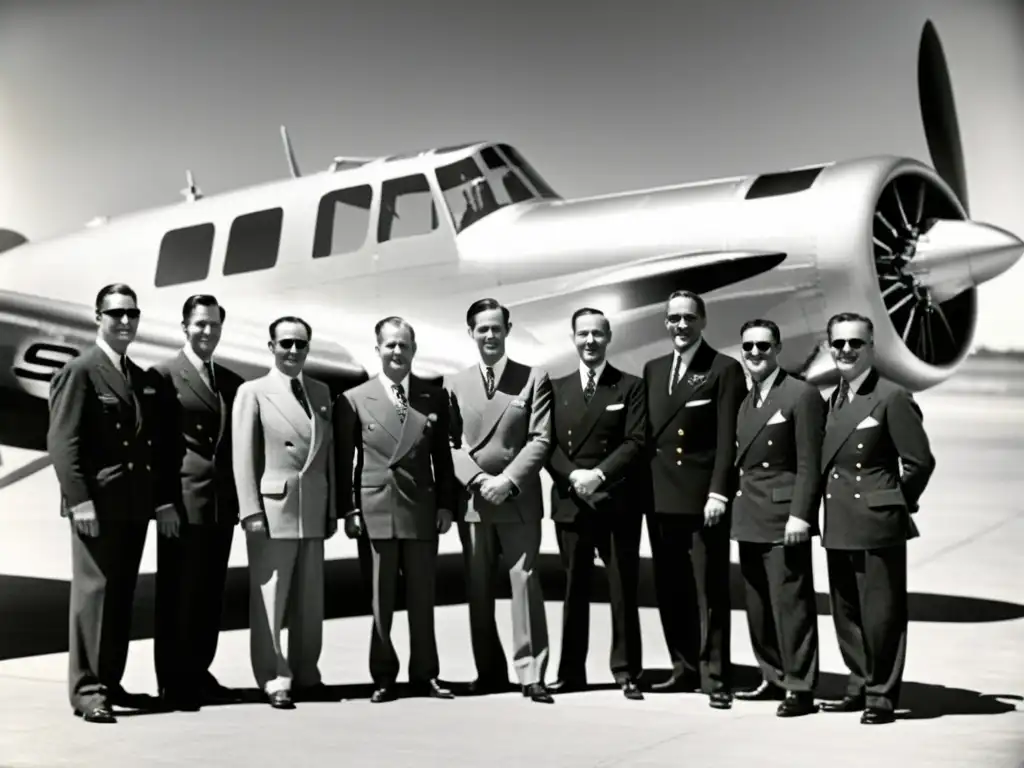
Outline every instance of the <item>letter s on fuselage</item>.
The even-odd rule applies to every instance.
[[[12,370],[20,387],[27,393],[40,398],[47,399],[51,380],[58,370],[81,353],[80,349],[71,345],[37,337],[24,340],[19,344],[14,356]]]

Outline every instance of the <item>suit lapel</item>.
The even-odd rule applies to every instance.
[[[575,447],[569,455],[574,455],[583,444],[596,425],[598,420],[606,407],[617,399],[619,393],[618,384],[621,377],[619,371],[608,364],[605,368],[597,385],[594,395],[588,405],[583,399],[582,388],[577,374],[573,383],[573,389],[578,390],[580,402],[584,404],[584,410],[581,416],[574,426],[575,433],[573,442]]]
[[[391,458],[392,463],[402,457],[420,437],[427,422],[427,418],[414,407],[424,394],[418,380],[410,376],[409,391],[409,405],[404,423],[401,424],[401,433],[397,444]],[[394,419],[398,420],[397,411]]]
[[[179,365],[180,377],[185,384],[197,397],[202,403],[215,412],[221,409],[217,397],[203,381],[199,372],[188,358],[184,352],[180,352],[176,361]]]
[[[304,440],[311,441],[312,423],[305,413],[284,377],[273,370],[267,377],[268,394],[273,404]]]
[[[715,351],[702,339],[698,348],[680,381],[675,385],[672,393],[668,400],[668,406],[665,412],[664,419],[655,432],[660,433],[674,417],[679,410],[688,402],[699,388],[708,380],[710,369],[715,357]],[[673,355],[668,356],[669,366],[668,374],[662,379],[662,384],[666,392],[673,362]]]
[[[134,397],[128,381],[122,372],[116,368],[102,348],[96,346],[97,362],[96,369],[107,384],[111,391],[127,405],[134,405]]]
[[[754,407],[753,399],[757,384],[755,384],[747,398],[745,398],[738,420],[737,440],[739,444],[737,450],[737,462],[741,459],[754,439],[764,428],[769,420],[786,405],[784,381],[786,376],[785,372],[780,369],[773,384],[760,408]]]
[[[857,426],[874,408],[878,402],[876,393],[877,373],[872,371],[853,400],[838,411],[830,412],[827,419],[826,432],[823,442],[822,451],[822,466],[823,470],[829,465],[840,447],[855,430]]]
[[[366,406],[377,422],[396,442],[400,440],[403,428],[403,424],[398,417],[397,411],[384,388],[384,384],[379,377],[375,377],[373,389],[366,394]]]
[[[320,401],[320,392],[318,388],[305,387],[305,392],[312,414],[311,424],[312,434],[312,443],[304,469],[309,466],[324,442],[329,426],[329,422],[326,417],[326,403]]]

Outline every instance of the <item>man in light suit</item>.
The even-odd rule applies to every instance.
[[[912,518],[936,465],[918,406],[908,391],[880,377],[873,365],[873,325],[870,319],[852,312],[834,315],[827,324],[831,353],[842,378],[832,397],[822,450],[821,469],[825,482],[823,545],[827,555],[833,618],[841,653],[850,671],[846,696],[840,701],[821,704],[824,711],[862,711],[862,724],[883,724],[893,722],[905,665],[908,621],[906,543],[919,534]]]
[[[703,298],[692,292],[678,290],[669,297],[665,323],[674,351],[647,363],[643,371],[648,407],[647,443],[654,501],[648,519],[657,601],[673,669],[670,679],[651,688],[660,692],[701,690],[709,695],[709,706],[718,709],[731,708],[729,504],[738,476],[734,465],[736,416],[747,389],[741,363],[715,350],[702,338],[707,319]]]
[[[317,696],[323,689],[318,664],[321,651],[324,608],[324,543],[337,529],[335,464],[330,393],[327,385],[302,373],[312,334],[309,324],[297,317],[282,317],[270,324],[268,346],[274,356],[274,367],[266,376],[240,385],[232,412],[233,466],[241,524],[246,533],[250,578],[250,649],[255,679],[274,709],[293,709],[292,688],[297,698]],[[287,657],[280,641],[285,615],[290,629]]]
[[[182,524],[179,537],[160,537],[157,548],[156,611],[154,649],[157,678],[161,696],[169,708],[190,711],[205,703],[222,703],[236,698],[208,672],[217,650],[224,590],[234,526],[238,520],[238,505],[231,465],[231,411],[242,377],[212,359],[220,339],[226,312],[212,295],[192,295],[184,302],[181,319],[186,342],[180,353],[152,368],[163,384],[161,408],[165,469],[174,480],[175,504]]]
[[[438,535],[449,531],[457,499],[448,430],[449,406],[444,391],[410,374],[416,349],[414,328],[400,317],[387,317],[376,325],[377,350],[382,366],[381,374],[344,393],[336,408],[339,502],[345,514],[345,534],[356,540],[366,530],[371,545],[373,625],[370,648],[370,672],[376,686],[370,701],[376,703],[394,700],[399,661],[390,636],[397,595],[399,572],[404,573],[411,651],[408,674],[414,687],[432,698],[449,699],[454,695],[438,682],[439,664],[434,627],[435,581]]]
[[[50,390],[47,447],[60,487],[61,515],[70,521],[72,570],[70,594],[69,695],[74,714],[91,723],[115,723],[112,705],[135,707],[139,700],[121,687],[129,647],[133,599],[149,521],[156,516],[160,537],[178,536],[179,522],[173,503],[173,480],[157,461],[161,451],[157,393],[152,377],[127,356],[127,350],[137,333],[140,315],[135,292],[125,283],[102,287],[96,298],[97,343],[56,373]]]
[[[739,409],[736,432],[736,463],[739,468],[739,482],[732,508],[732,538],[738,542],[741,569],[746,593],[746,611],[753,650],[764,679],[754,690],[736,692],[737,700],[782,700],[776,712],[780,718],[815,713],[813,694],[819,675],[816,599],[813,581],[811,538],[817,534],[820,497],[820,459],[827,407],[818,389],[785,373],[779,366],[777,357],[781,348],[781,333],[776,323],[758,318],[744,323],[741,329],[742,360],[752,380],[751,392]]]
[[[509,573],[512,592],[513,662],[524,696],[541,703],[554,702],[544,683],[549,651],[543,595],[535,568],[540,546],[543,506],[539,473],[548,458],[551,440],[550,418],[552,391],[548,374],[506,358],[505,339],[511,328],[508,310],[494,299],[482,299],[472,304],[467,313],[468,334],[477,344],[481,362],[455,375],[447,384],[452,408],[451,434],[456,477],[465,490],[461,502],[459,531],[466,559],[472,644],[479,677],[470,686],[471,693],[480,694],[508,689],[507,664],[494,619],[496,563],[500,557]]]
[[[590,593],[595,547],[606,566],[612,618],[611,672],[628,700],[643,700],[637,681],[642,671],[642,645],[638,607],[639,553],[643,507],[638,501],[638,482],[647,476],[636,472],[644,449],[646,409],[643,381],[608,364],[606,354],[613,336],[609,322],[598,309],[581,308],[572,315],[573,341],[581,358],[579,369],[553,382],[552,436],[554,447],[547,467],[552,479],[551,503],[563,565],[567,575],[559,674],[551,689],[555,693],[584,689],[586,682],[586,661],[589,639]]]

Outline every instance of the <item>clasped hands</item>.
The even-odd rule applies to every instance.
[[[471,486],[487,501],[492,504],[498,505],[504,502],[511,494],[513,490],[513,483],[503,475],[493,476],[482,472],[473,479]]]
[[[602,476],[597,470],[591,469],[575,469],[569,475],[569,481],[573,489],[577,495],[584,499],[595,494],[602,482]]]

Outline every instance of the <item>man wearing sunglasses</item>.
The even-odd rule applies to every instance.
[[[154,649],[157,678],[161,696],[168,708],[191,712],[203,704],[231,701],[234,697],[208,672],[216,654],[221,618],[222,602],[234,527],[238,520],[238,505],[231,465],[231,407],[243,378],[212,359],[221,337],[226,311],[212,295],[192,295],[182,306],[183,348],[175,356],[153,367],[163,384],[162,414],[167,471],[175,478],[175,503],[181,519],[180,537],[160,537],[157,550],[156,607]]]
[[[908,391],[880,377],[874,368],[873,325],[870,319],[854,313],[840,313],[829,319],[827,330],[832,355],[842,379],[832,398],[822,450],[821,467],[825,482],[823,545],[826,549],[833,617],[841,653],[850,671],[846,695],[841,701],[823,703],[822,710],[848,712],[863,710],[862,724],[892,723],[899,695],[906,656],[908,614],[906,541],[919,535],[912,519],[935,465],[919,408]]]
[[[817,534],[821,490],[820,461],[827,407],[818,389],[787,374],[778,364],[782,336],[776,323],[760,318],[746,322],[741,329],[742,361],[752,380],[750,393],[739,409],[736,434],[736,460],[740,477],[732,508],[732,538],[737,541],[746,596],[746,612],[753,651],[762,672],[762,683],[753,690],[735,693],[737,700],[782,700],[775,713],[782,718],[815,713],[813,694],[819,675],[817,620],[810,539]]]
[[[318,663],[322,647],[322,627],[324,611],[324,541],[337,530],[335,467],[331,399],[327,385],[303,373],[311,337],[311,326],[299,317],[281,317],[270,324],[268,346],[274,357],[274,367],[263,377],[240,385],[232,411],[233,467],[241,523],[246,534],[251,596],[250,605],[251,659],[255,680],[275,709],[293,709],[295,699],[321,697],[323,689]],[[285,616],[289,630],[288,647],[285,651],[281,637]]]
[[[161,472],[156,459],[160,455],[157,392],[152,374],[146,373],[125,354],[138,332],[140,313],[135,292],[126,284],[111,284],[99,290],[96,302],[97,342],[58,372],[51,383],[47,447],[61,490],[61,514],[71,520],[72,548],[72,576],[70,600],[69,693],[74,714],[94,723],[115,723],[111,705],[138,706],[139,698],[126,693],[121,684],[129,647],[133,598],[149,522],[156,514],[160,536],[177,536],[178,520],[173,503],[173,477]]]
[[[677,291],[669,297],[665,325],[674,351],[645,365],[643,375],[648,405],[647,439],[654,502],[648,520],[658,606],[673,669],[670,679],[651,688],[659,692],[704,690],[713,709],[728,709],[732,706],[730,644],[730,549],[728,505],[735,488],[735,435],[737,411],[747,391],[741,363],[716,351],[702,338],[707,319],[703,299],[690,291]]]

